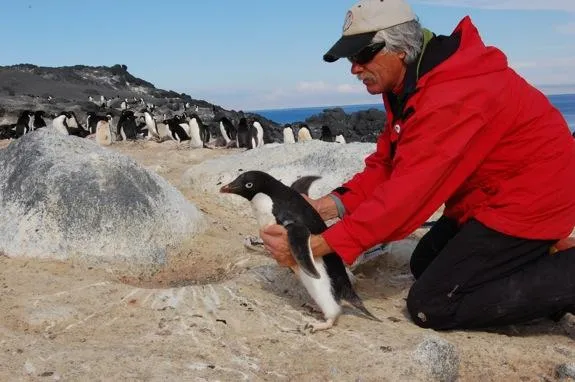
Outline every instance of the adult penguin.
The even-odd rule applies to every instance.
[[[380,321],[365,308],[362,301],[353,288],[342,259],[335,252],[322,257],[314,258],[309,244],[310,234],[320,234],[328,228],[319,214],[304,198],[301,194],[307,194],[311,183],[320,177],[302,177],[289,187],[267,173],[259,171],[247,171],[228,184],[221,187],[220,192],[237,194],[250,201],[260,227],[263,228],[271,224],[281,224],[286,228],[290,247],[297,264],[292,269],[324,314],[325,322],[305,325],[313,331],[328,329],[335,324],[342,311],[340,300],[346,300],[363,313],[367,318]]]

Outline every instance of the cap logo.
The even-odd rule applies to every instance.
[[[343,28],[343,32],[347,31],[350,27],[352,23],[353,19],[353,13],[350,11],[348,11],[345,18]]]

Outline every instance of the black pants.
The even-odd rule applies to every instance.
[[[473,219],[459,227],[451,220],[443,216],[420,241],[411,258],[411,269],[416,279],[409,292],[407,300],[407,308],[414,322],[421,327],[434,329],[479,328],[519,323],[538,318],[556,315],[575,305],[575,249],[569,249],[549,256],[549,248],[556,241],[528,240],[509,236],[493,230]]]

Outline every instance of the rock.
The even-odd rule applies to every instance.
[[[371,144],[354,143],[339,145],[318,140],[314,140],[305,143],[286,145],[282,144],[268,145],[254,150],[250,150],[205,161],[190,168],[183,176],[184,181],[196,192],[220,195],[220,201],[226,205],[233,203],[239,206],[246,206],[245,199],[227,194],[219,194],[219,187],[235,179],[242,171],[255,170],[264,171],[279,179],[285,184],[289,185],[299,177],[306,175],[320,175],[321,179],[314,182],[310,188],[310,196],[314,198],[324,195],[363,169],[365,157],[375,150],[375,145]],[[241,208],[239,212],[244,212],[248,216],[253,216],[251,210]]]
[[[556,372],[557,378],[564,379],[575,380],[575,363],[571,363],[573,364],[563,364],[559,365],[556,369]]]
[[[418,345],[413,353],[413,360],[424,368],[423,371],[430,377],[437,381],[446,382],[454,381],[458,378],[459,360],[459,353],[454,345],[439,337],[431,336],[426,338]]]
[[[165,263],[168,250],[177,248],[203,230],[205,224],[202,214],[183,195],[160,176],[143,168],[130,158],[100,147],[90,140],[56,134],[45,128],[26,135],[0,151],[0,251],[9,256],[71,260],[94,266],[115,266],[119,268],[128,268],[137,273],[148,271]]]
[[[23,367],[24,371],[25,374],[32,375],[36,373],[36,367],[28,360],[26,360]]]
[[[375,142],[379,134],[383,129],[386,119],[386,113],[382,110],[374,108],[349,114],[346,114],[342,108],[335,108],[331,109],[326,109],[321,113],[312,116],[306,119],[306,123],[308,124],[313,136],[318,138],[321,134],[321,126],[325,125],[329,126],[333,134],[343,134],[347,142]]]

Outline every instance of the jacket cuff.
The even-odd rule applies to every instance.
[[[345,226],[345,222],[343,220],[335,224],[334,224],[321,234],[324,239],[333,251],[338,254],[347,265],[353,264],[354,262],[364,250],[364,249],[347,230]]]
[[[336,206],[337,210],[338,217],[341,219],[345,214],[345,208],[342,201],[341,200],[337,195],[333,194],[328,194],[328,195],[334,202]]]

